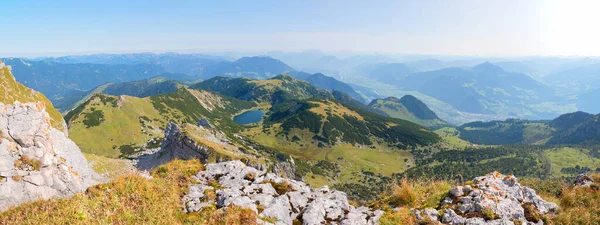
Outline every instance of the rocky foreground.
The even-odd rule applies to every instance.
[[[346,194],[342,192],[329,190],[327,186],[317,189],[312,189],[303,182],[279,177],[272,173],[267,173],[246,165],[239,161],[232,161],[213,164],[208,164],[205,169],[194,176],[199,183],[191,186],[189,194],[184,197],[184,207],[187,212],[197,212],[206,207],[211,207],[215,206],[219,208],[228,207],[233,205],[251,209],[259,215],[258,224],[302,224],[306,225],[329,224],[343,224],[354,225],[379,224],[379,218],[385,213],[380,210],[374,210],[364,207],[355,207],[349,204]]]
[[[438,209],[429,208],[422,210],[415,210],[415,213],[420,221],[438,221],[447,224],[544,224],[543,216],[547,214],[557,213],[559,207],[554,203],[546,201],[536,194],[535,190],[519,184],[516,177],[509,175],[503,175],[497,172],[493,172],[484,176],[478,177],[473,180],[472,185],[458,186],[451,190],[448,197],[443,201]],[[442,215],[439,211],[443,211]]]
[[[24,202],[60,197],[69,197],[76,193],[84,191],[93,183],[92,177],[94,173],[89,167],[87,161],[75,143],[69,139],[65,133],[52,127],[50,123],[50,119],[43,102],[31,103],[21,103],[17,102],[13,104],[6,104],[0,103],[0,211]]]

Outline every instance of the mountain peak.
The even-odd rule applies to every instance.
[[[287,81],[291,81],[296,80],[295,78],[288,74],[282,74],[278,75],[270,79],[278,80]]]
[[[411,95],[404,95],[400,100],[401,103],[411,112],[418,118],[427,120],[430,119],[439,119],[437,115],[424,103],[422,101]]]
[[[388,97],[384,99],[385,101],[400,102],[400,99],[399,99],[395,97],[392,96]]]
[[[251,62],[258,63],[256,62],[271,63],[277,63],[286,64],[281,61],[277,59],[267,56],[254,56],[250,57],[243,57],[235,61],[235,62],[240,63]]]
[[[488,61],[485,62],[480,64],[479,64],[473,67],[473,70],[489,72],[496,71],[502,71],[504,70],[500,67],[496,65],[491,63]]]

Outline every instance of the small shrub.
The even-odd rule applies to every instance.
[[[292,185],[286,181],[279,183],[277,183],[273,181],[263,181],[263,183],[270,183],[279,195],[282,195],[288,192],[295,191]]]
[[[207,201],[216,201],[217,199],[216,193],[214,189],[210,190],[212,189],[208,189],[204,191],[204,196],[205,194],[204,199]]]
[[[258,217],[262,220],[269,223],[274,224],[278,221],[277,220],[276,218],[268,217]]]
[[[158,167],[155,172],[158,176],[163,178],[168,176],[169,172],[169,169],[164,165],[162,165]]]
[[[409,209],[405,207],[404,207],[399,210],[395,212],[390,211],[392,210],[387,210],[385,214],[380,218],[380,224],[383,225],[395,225],[404,224],[408,225],[417,224],[417,220],[413,212]]]
[[[536,222],[536,223],[542,219],[542,215],[532,203],[526,203],[521,206],[524,208],[524,214],[527,220],[532,222]]]
[[[257,206],[257,210],[259,214],[263,212],[264,210],[265,209],[263,205],[258,204]]]
[[[407,179],[402,179],[404,180],[401,180],[400,184],[393,187],[392,194],[392,200],[390,203],[399,207],[405,206],[410,207],[414,207],[416,203],[417,199],[417,194],[410,183],[409,183]]]
[[[256,174],[252,172],[250,172],[246,174],[244,178],[245,179],[250,181],[254,181],[256,177]]]
[[[86,128],[90,128],[95,126],[99,126],[104,120],[104,115],[102,111],[95,110],[93,107],[92,110],[90,113],[85,113],[83,122],[86,126]]]
[[[494,220],[499,218],[499,217],[491,208],[487,208],[482,210],[482,215],[485,220]]]
[[[40,160],[28,157],[24,155],[19,159],[14,161],[14,166],[22,170],[26,170],[30,169],[34,171],[38,171],[40,170],[42,166],[42,162]]]
[[[296,217],[293,221],[292,225],[302,225],[303,224],[302,221],[301,221],[297,218]]]

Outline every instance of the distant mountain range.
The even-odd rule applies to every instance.
[[[399,90],[408,91],[416,91],[449,104],[454,108],[462,112],[478,114],[493,114],[524,118],[551,118],[569,110],[566,98],[559,97],[552,88],[536,80],[525,74],[509,72],[493,64],[487,62],[469,68],[453,67],[423,72],[411,72],[411,68],[404,64],[383,64],[367,70],[372,74],[368,76],[382,83],[395,85]],[[552,107],[540,107],[543,106],[555,105]]]
[[[168,77],[159,76],[154,78],[136,81],[117,83],[107,83],[99,86],[89,91],[74,91],[59,99],[55,99],[54,102],[55,106],[62,112],[66,112],[75,108],[82,103],[95,94],[107,94],[116,96],[125,95],[137,97],[145,97],[162,94],[165,94],[177,91],[181,87],[188,85],[190,83],[171,79],[166,78]],[[162,75],[168,75],[167,73]]]
[[[334,78],[324,75],[320,73],[317,73],[304,78],[303,80],[307,81],[316,87],[321,89],[338,91],[342,92],[359,101],[365,103],[366,101],[361,94],[357,92],[349,85]]]
[[[44,61],[32,61],[16,58],[10,58],[8,59],[2,59],[7,65],[11,66],[17,80],[22,83],[43,93],[52,100],[60,98],[72,91],[84,91],[93,89],[102,84],[110,82],[115,83],[146,79],[158,76],[166,72],[163,67],[151,64],[119,65],[81,63],[77,64],[67,64]]]
[[[196,54],[165,53],[111,54],[37,58],[32,60],[13,58],[5,59],[6,64],[12,66],[18,81],[43,93],[62,111],[68,110],[71,105],[106,83],[119,83],[144,80],[159,76],[178,81],[207,80],[217,76],[237,78],[268,79],[280,74],[288,74],[308,82],[317,88],[341,92],[364,104],[389,96],[401,97],[407,94],[417,96],[428,104],[441,117],[453,124],[461,124],[465,122],[514,117],[525,119],[550,119],[564,113],[579,110],[596,113],[600,111],[594,104],[600,85],[598,77],[600,61],[593,58],[555,58],[549,57],[514,59],[493,59],[496,64],[486,63],[473,66],[484,58],[455,57],[399,56],[394,57],[379,55],[335,56],[316,51],[307,51],[299,53],[270,52],[268,56],[241,57],[235,61],[230,57]]]
[[[227,61],[223,61],[206,68],[199,77],[207,79],[217,76],[236,77],[245,77],[255,79],[265,79],[270,78],[279,74],[287,73],[295,70],[281,61],[270,57],[262,56],[256,56],[254,57],[244,57],[232,62]]]
[[[190,54],[168,53],[161,54],[147,53],[136,53],[132,54],[105,54],[83,55],[68,56],[52,58],[50,57],[36,58],[35,61],[42,61],[59,63],[64,64],[78,64],[82,63],[91,64],[120,65],[127,65],[148,64],[158,66],[164,69],[165,72],[174,73],[181,73],[196,77],[200,76],[206,67],[216,64],[223,61],[227,61],[226,57],[198,54]]]

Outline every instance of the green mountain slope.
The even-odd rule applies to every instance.
[[[437,117],[437,115],[427,107],[424,103],[413,96],[409,95],[406,95],[400,99],[394,97],[390,97],[383,99],[374,99],[369,105],[369,107],[390,117],[407,120],[423,126],[435,129],[447,125],[447,124]]]
[[[196,88],[213,91],[225,95],[244,100],[249,100],[274,103],[281,102],[290,99],[304,99],[316,97],[332,97],[331,93],[317,88],[305,81],[299,80],[288,75],[282,74],[266,80],[254,80],[247,78],[236,78],[216,77],[191,86],[189,88]]]
[[[339,142],[364,145],[372,145],[376,139],[380,139],[391,145],[395,145],[399,148],[405,148],[411,146],[428,145],[433,144],[439,141],[439,137],[434,133],[416,124],[403,120],[390,118],[378,115],[374,113],[356,109],[345,105],[341,102],[329,99],[312,99],[305,101],[292,101],[272,107],[272,113],[264,124],[267,126],[273,126],[278,123],[284,132],[289,132],[295,129],[307,130],[315,134],[313,139],[319,141],[319,145],[321,144],[334,145]]]
[[[73,134],[71,138],[79,145],[82,151],[110,157],[126,156],[133,153],[134,149],[151,146],[156,148],[156,142],[160,143],[163,136],[163,130],[169,121],[175,121],[180,124],[187,123],[196,124],[201,118],[207,118],[222,130],[228,132],[236,132],[240,130],[241,126],[232,121],[231,115],[248,108],[253,107],[254,103],[226,97],[206,91],[181,88],[177,91],[172,93],[142,98],[127,96],[119,97],[101,94],[95,94],[83,104],[68,113],[65,118],[69,124],[69,130]]]

